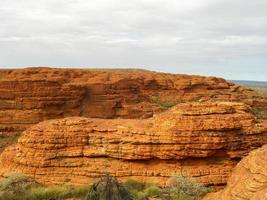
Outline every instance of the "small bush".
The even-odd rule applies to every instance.
[[[145,196],[150,197],[158,196],[161,195],[161,190],[158,186],[154,185],[147,187],[144,191]]]
[[[20,196],[24,196],[26,193],[27,189],[28,189],[34,184],[35,184],[33,180],[19,173],[10,173],[6,178],[0,181],[0,200],[7,200],[7,199],[11,200],[15,200],[20,199]]]
[[[59,186],[47,187],[39,186],[41,187],[36,187],[31,189],[29,195],[28,199],[44,200],[51,199],[62,199],[68,197],[70,197],[70,187],[64,186]]]
[[[169,179],[167,187],[163,188],[159,187],[157,184],[151,183],[142,183],[131,179],[122,184],[115,178],[108,175],[103,177],[96,183],[92,185],[76,186],[76,187],[64,185],[58,186],[45,186],[39,185],[29,178],[23,175],[15,173],[11,173],[7,178],[0,181],[0,200],[63,200],[67,198],[78,198],[90,200],[107,200],[107,197],[111,199],[130,200],[146,200],[152,197],[158,197],[163,200],[198,200],[205,194],[213,190],[204,186],[196,182],[196,180],[188,176],[176,176]]]
[[[127,190],[131,191],[133,190],[140,191],[144,189],[145,188],[145,184],[132,179],[128,179],[128,180],[124,182],[124,186],[125,186]]]
[[[180,176],[171,177],[168,182],[168,186],[165,188],[165,192],[174,200],[194,200],[199,199],[204,195],[209,192],[209,189],[203,185],[196,182],[197,181],[193,178],[188,176],[178,175]]]
[[[168,101],[164,101],[160,99],[161,98],[157,96],[153,96],[152,98],[151,96],[150,102],[156,104],[160,106],[162,110],[163,109],[166,110],[178,104],[176,103],[178,102]]]
[[[135,180],[129,179],[124,184],[125,187],[136,200],[144,200],[150,198],[148,197],[153,197],[160,196],[161,194],[161,188],[156,185],[157,184],[151,183],[142,183]]]
[[[18,173],[10,173],[6,178],[0,181],[0,200],[62,200],[66,198],[72,198],[77,197],[84,198],[89,190],[90,189],[90,185],[77,186],[75,187],[63,185],[59,186],[43,186],[36,183],[30,178]]]
[[[88,184],[88,185],[77,186],[72,189],[71,192],[71,197],[85,197],[89,190],[90,190],[91,186],[91,185]]]
[[[264,111],[263,109],[259,107],[256,107],[252,109],[253,114],[254,114],[257,119],[263,119],[264,117],[264,113],[263,115]]]
[[[87,185],[74,187],[70,186],[62,185],[60,186],[51,186],[47,187],[43,186],[35,187],[31,188],[26,198],[27,199],[43,200],[54,199],[59,200],[67,198],[80,197],[85,197],[91,186]]]

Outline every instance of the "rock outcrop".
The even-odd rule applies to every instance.
[[[246,157],[241,160],[241,161],[235,168],[227,183],[227,187],[223,190],[216,193],[208,194],[203,200],[267,200],[267,145],[263,146],[263,147],[253,151]]]
[[[252,90],[241,87],[228,82],[220,78],[185,75],[177,75],[160,73],[138,70],[91,70],[71,69],[29,68],[27,69],[0,70],[0,132],[6,134],[12,134],[21,132],[31,125],[44,120],[76,116],[100,118],[147,118],[152,117],[154,113],[157,113],[167,109],[174,105],[185,102],[227,101],[234,102],[243,102],[253,107],[255,114],[260,117],[267,117],[267,99]]]
[[[67,84],[64,85],[56,81],[50,80],[15,80],[9,79],[0,81],[0,132],[9,133],[14,133],[21,132],[31,125],[45,120],[57,118],[62,118],[66,116],[77,116],[80,114],[79,107],[82,101],[85,92],[83,88],[76,86],[74,87]]]
[[[189,174],[195,177],[201,182],[208,185],[221,185],[225,184],[229,174],[238,161],[252,150],[261,146],[264,142],[265,127],[255,119],[251,112],[250,107],[242,103],[219,102],[221,103],[182,103],[162,113],[148,119],[96,119],[80,117],[74,117],[45,121],[31,127],[24,132],[15,145],[8,147],[0,156],[0,173],[3,177],[8,171],[17,171],[33,177],[39,182],[47,184],[56,184],[60,183],[79,184],[87,183],[108,172],[120,179],[134,178],[143,181],[160,181],[163,185],[169,177],[180,173]]]

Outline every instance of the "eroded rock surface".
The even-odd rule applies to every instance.
[[[226,101],[243,102],[252,106],[256,114],[260,117],[266,117],[267,108],[267,99],[252,90],[241,87],[228,82],[220,78],[185,75],[177,75],[134,70],[91,70],[71,69],[29,68],[27,69],[5,70],[0,70],[0,132],[13,134],[21,132],[31,125],[47,119],[51,119],[78,116],[104,118],[147,118],[152,117],[154,113],[157,113],[167,109],[173,105],[185,102]]]
[[[33,177],[39,182],[49,184],[61,183],[80,184],[87,183],[107,172],[121,179],[134,178],[143,181],[160,181],[163,185],[170,176],[182,173],[197,177],[200,182],[210,185],[221,185],[225,184],[229,174],[240,158],[248,154],[250,150],[260,147],[264,142],[264,134],[266,127],[259,123],[251,113],[251,108],[242,103],[219,102],[221,103],[190,103],[180,104],[169,110],[148,119],[96,119],[80,117],[74,117],[45,121],[31,127],[24,132],[16,144],[7,148],[2,154],[0,160],[0,174],[4,175],[10,171],[18,171]]]
[[[263,146],[263,147],[253,151],[247,156],[241,160],[241,161],[234,169],[232,174],[229,179],[227,183],[227,187],[223,190],[212,194],[208,194],[203,200],[266,200],[267,198],[267,145]]]

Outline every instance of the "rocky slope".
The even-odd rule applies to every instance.
[[[91,70],[71,69],[29,68],[28,69],[0,70],[0,133],[7,134],[19,133],[31,125],[44,120],[74,116],[78,116],[104,118],[149,118],[155,113],[163,111],[176,104],[192,101],[192,102],[219,101],[244,102],[252,106],[255,113],[258,117],[267,117],[267,99],[252,90],[241,87],[228,82],[220,78],[183,75],[177,75],[134,70]]]
[[[235,168],[227,183],[227,187],[223,190],[219,192],[207,195],[203,200],[266,200],[267,198],[267,145],[263,146],[263,147],[253,151],[246,157],[242,159],[242,160]]]
[[[167,111],[148,119],[99,119],[76,117],[44,121],[26,130],[19,139],[17,144],[9,147],[3,152],[0,158],[0,174],[4,176],[8,171],[18,171],[33,177],[41,183],[52,184],[62,183],[77,184],[87,183],[107,172],[121,179],[134,178],[143,181],[160,181],[163,185],[170,176],[181,173],[193,175],[201,182],[208,185],[221,185],[225,184],[229,174],[240,158],[248,154],[251,150],[259,147],[265,143],[266,127],[254,118],[250,107],[242,103],[231,103],[227,102],[213,103],[203,103],[186,103],[180,104]]]

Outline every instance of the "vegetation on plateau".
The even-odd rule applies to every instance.
[[[178,104],[176,103],[178,102],[170,101],[166,101],[162,100],[159,96],[153,96],[152,98],[151,96],[150,102],[160,106],[161,109],[166,110]]]
[[[57,186],[44,186],[35,182],[30,178],[23,175],[19,173],[10,173],[7,178],[0,180],[0,200],[64,200],[68,198],[84,199],[90,188],[90,185],[78,186],[69,186],[65,185]]]
[[[0,200],[63,200],[67,199],[84,200],[147,200],[153,198],[159,200],[197,200],[207,193],[212,191],[211,189],[200,184],[190,177],[181,175],[170,178],[166,187],[161,187],[155,183],[143,183],[130,179],[122,183],[115,178],[108,175],[104,176],[98,181],[92,185],[74,186],[63,185],[57,186],[44,186],[35,182],[30,178],[18,173],[12,173],[0,181]]]
[[[15,133],[11,135],[7,135],[2,132],[0,132],[0,153],[7,147],[15,143],[17,140],[19,136],[19,134],[17,133]]]

